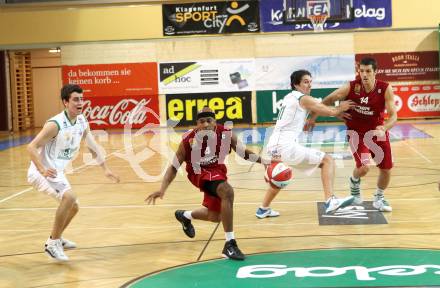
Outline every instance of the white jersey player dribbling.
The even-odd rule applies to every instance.
[[[336,108],[323,105],[310,95],[312,79],[310,72],[303,70],[297,70],[291,74],[291,86],[293,91],[284,98],[273,133],[268,141],[267,150],[273,161],[283,161],[287,164],[292,165],[303,170],[308,174],[312,173],[316,167],[321,168],[321,176],[325,199],[325,213],[332,213],[338,209],[346,206],[352,203],[354,197],[349,197],[342,199],[338,199],[334,196],[333,191],[334,174],[335,166],[333,158],[321,151],[303,146],[298,143],[298,138],[302,131],[309,112],[324,116],[337,116],[354,106],[352,101],[344,101]],[[261,219],[268,217],[275,217],[280,215],[279,212],[275,211],[270,208],[270,204],[279,192],[280,188],[269,186],[264,198],[261,206],[257,209],[256,216]]]
[[[305,147],[298,143],[298,139],[303,130],[304,124],[308,115],[308,111],[300,105],[300,99],[306,95],[298,91],[293,91],[284,97],[281,108],[279,112],[278,117],[273,133],[270,138],[267,147],[267,151],[272,158],[279,158],[291,165],[300,165],[310,173],[313,171],[316,166],[320,164],[326,153],[318,150]]]

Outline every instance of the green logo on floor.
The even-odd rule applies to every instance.
[[[296,251],[249,255],[245,261],[219,260],[213,260],[176,267],[154,274],[145,275],[126,284],[122,287],[164,287],[213,287],[241,287],[245,288],[258,287],[350,287],[428,286],[440,285],[440,250],[394,249],[333,249],[329,250],[318,250]]]

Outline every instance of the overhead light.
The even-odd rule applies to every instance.
[[[49,51],[49,53],[60,53],[61,51],[62,50],[58,47],[56,48],[51,48]]]

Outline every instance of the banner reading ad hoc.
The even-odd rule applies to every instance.
[[[157,63],[123,63],[118,64],[107,64],[62,66],[63,84],[78,84],[84,89],[84,106],[83,113],[87,118],[92,129],[123,128],[126,124],[130,124],[132,128],[140,128],[149,123],[159,124],[159,116]]]

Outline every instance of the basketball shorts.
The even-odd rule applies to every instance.
[[[392,153],[389,139],[389,135],[388,131],[383,139],[379,139],[375,136],[372,135],[372,131],[365,133],[358,133],[353,130],[347,130],[347,136],[351,152],[356,163],[356,167],[358,168],[362,166],[370,164],[370,155],[377,167],[381,169],[391,169],[393,166]]]
[[[308,175],[312,174],[316,168],[320,165],[325,155],[325,153],[319,150],[311,148],[305,147],[295,142],[293,142],[288,144],[282,145],[277,144],[277,145],[267,147],[267,152],[269,156],[273,159],[278,159],[289,165],[293,166],[297,169],[303,170]]]
[[[64,175],[58,175],[57,178],[47,178],[42,175],[36,170],[31,168],[29,168],[27,177],[28,183],[32,185],[35,189],[48,195],[60,201],[66,191],[71,190],[70,184],[67,179]]]
[[[200,174],[188,174],[188,178],[194,186],[198,188],[204,193],[204,197],[202,205],[212,211],[221,212],[221,199],[216,195],[215,191],[218,185],[222,182],[227,181],[227,171],[225,166],[217,166],[215,167],[210,167],[209,169],[203,168],[202,169]]]

